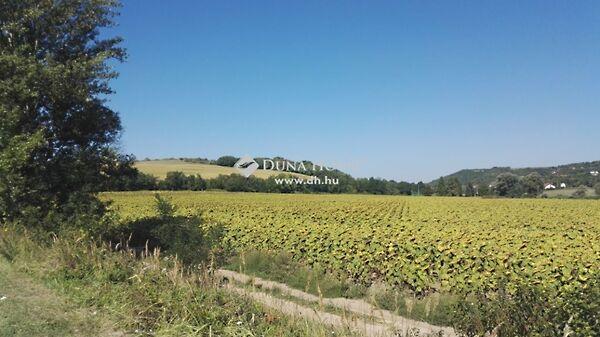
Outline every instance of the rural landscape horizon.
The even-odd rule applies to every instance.
[[[0,0],[0,337],[559,337],[600,337],[600,79],[600,1],[304,1]]]

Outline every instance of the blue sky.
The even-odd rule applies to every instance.
[[[124,124],[121,149],[140,158],[178,157],[182,156],[215,158],[221,155],[283,156],[295,160],[308,159],[342,169],[356,176],[371,176],[410,181],[427,181],[463,168],[539,166],[600,159],[600,2],[596,1],[172,1],[126,0],[114,32],[124,37],[129,61],[116,67],[122,75],[112,83],[116,93],[108,104],[120,113]]]

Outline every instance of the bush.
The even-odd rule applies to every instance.
[[[40,247],[40,242],[25,231],[15,231],[4,226],[0,231],[0,252],[10,251],[13,265],[19,270],[39,280],[68,297],[70,301],[90,311],[100,310],[109,315],[110,319],[115,322],[115,329],[125,331],[123,335],[156,336],[317,336],[348,335],[341,331],[332,331],[331,327],[314,324],[298,319],[289,318],[276,312],[266,312],[258,305],[236,293],[219,286],[219,279],[213,278],[208,269],[196,269],[182,268],[178,261],[161,255],[158,251],[140,257],[125,249],[117,251],[110,245],[97,241],[90,241],[80,236],[60,235]]]
[[[183,263],[189,265],[206,262],[211,257],[221,258],[219,246],[224,228],[219,225],[205,225],[201,215],[189,216],[175,216],[176,207],[166,199],[155,193],[155,206],[158,216],[146,218],[129,223],[118,229],[116,233],[109,235],[113,240],[126,242],[128,246],[137,251],[150,251],[157,248],[166,253],[176,256]]]
[[[216,160],[216,164],[220,166],[233,167],[235,164],[239,159],[239,158],[232,156],[221,156]]]
[[[171,190],[182,190],[186,189],[187,183],[187,178],[182,172],[176,171],[171,172],[167,172],[165,179],[159,183],[160,189]]]
[[[577,190],[571,195],[575,198],[582,198],[586,196],[587,192],[587,188],[585,186],[581,186],[577,188]]]
[[[600,273],[583,284],[574,284],[560,292],[526,284],[518,285],[514,290],[504,285],[496,292],[491,293],[482,291],[464,296],[464,300],[458,303],[455,307],[453,320],[455,328],[466,336],[482,336],[495,330],[497,337],[549,337],[562,336],[568,332],[568,336],[575,337],[600,336]]]

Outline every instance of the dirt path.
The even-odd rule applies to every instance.
[[[71,336],[102,337],[123,337],[127,335],[115,330],[108,321],[99,314],[78,308],[49,289],[16,270],[13,266],[4,259],[0,258],[0,336],[23,337]]]
[[[338,327],[349,327],[360,332],[369,337],[398,336],[426,336],[430,335],[437,336],[456,337],[457,335],[453,329],[448,327],[441,327],[399,316],[392,312],[376,308],[365,301],[342,298],[322,298],[290,287],[281,283],[250,276],[227,270],[222,269],[217,272],[222,277],[244,284],[251,285],[258,289],[276,290],[287,296],[306,302],[317,303],[321,305],[334,307],[358,316],[345,317],[308,307],[295,302],[274,297],[259,290],[250,290],[236,285],[232,282],[228,282],[228,287],[237,293],[248,296],[254,300],[268,307],[289,315],[301,317]]]

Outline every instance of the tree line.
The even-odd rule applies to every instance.
[[[223,175],[210,179],[204,178],[200,175],[187,175],[179,171],[168,172],[163,180],[139,171],[130,164],[124,164],[121,171],[114,175],[112,180],[106,182],[102,190],[107,191],[163,190],[189,190],[193,191],[212,190],[220,190],[240,192],[295,193],[352,193],[390,195],[402,195],[433,194],[432,188],[422,182],[417,183],[399,182],[377,178],[355,178],[338,170],[326,171],[310,171],[310,177],[316,177],[324,181],[325,177],[337,180],[337,184],[296,184],[278,183],[277,180],[295,178],[291,174],[287,173],[272,176],[266,179],[258,178],[251,176],[247,178],[237,174]],[[302,179],[308,179],[308,175]]]
[[[448,178],[440,177],[435,184],[427,184],[422,182],[414,183],[376,178],[356,178],[338,170],[325,171],[315,170],[302,171],[309,176],[321,179],[328,178],[337,180],[338,184],[332,185],[318,184],[314,185],[278,183],[278,180],[295,177],[288,172],[272,176],[266,179],[258,178],[252,176],[248,178],[236,174],[224,175],[208,179],[198,175],[186,175],[179,171],[168,172],[165,179],[159,179],[151,175],[139,171],[132,166],[134,157],[123,157],[121,168],[112,172],[112,179],[103,186],[104,191],[164,190],[189,190],[193,191],[218,190],[237,192],[292,193],[336,193],[388,195],[456,196],[471,197],[479,196],[484,197],[506,197],[515,198],[540,196],[544,190],[544,182],[542,176],[535,172],[522,177],[511,173],[500,173],[492,184],[475,184],[470,182],[463,185],[457,177]],[[223,156],[216,160],[212,160],[213,164],[231,167],[239,159],[232,156]],[[582,187],[573,193],[573,197],[586,197],[586,190]],[[600,182],[594,186],[597,195],[600,195]],[[287,160],[276,156],[272,161]],[[262,159],[256,162],[263,163]]]
[[[440,177],[434,187],[435,195],[446,196],[465,196],[469,197],[476,196],[492,196],[516,198],[525,197],[537,197],[541,195],[544,190],[544,181],[542,176],[538,172],[533,172],[522,177],[512,173],[502,173],[498,175],[493,183],[476,185],[470,182],[463,186],[457,177],[446,179]],[[581,185],[573,192],[572,197],[586,197],[587,186]],[[594,189],[597,196],[600,196],[600,181],[594,185]]]
[[[463,187],[458,178],[454,177],[446,180],[442,177],[439,178],[435,187],[435,194],[442,196],[465,196],[469,197],[476,196],[489,196],[512,197],[536,197],[543,191],[544,185],[541,175],[534,173],[528,174],[527,176],[521,177],[511,173],[503,173],[498,175],[494,183],[487,185],[484,184],[476,185],[470,182]]]

